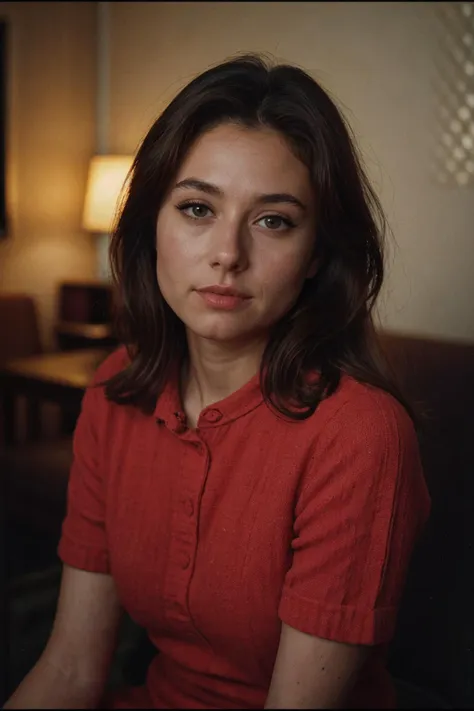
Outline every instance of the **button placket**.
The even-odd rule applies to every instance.
[[[180,484],[182,488],[181,496],[176,502],[176,509],[173,513],[171,540],[169,552],[169,566],[166,574],[165,593],[169,617],[180,624],[189,625],[190,630],[194,630],[187,605],[187,593],[192,575],[194,558],[197,547],[197,528],[198,518],[195,514],[197,497],[208,471],[209,457],[196,456],[196,448],[190,448],[185,456],[181,471],[183,475]]]
[[[191,498],[189,498],[184,500],[183,507],[185,512],[188,517],[192,517],[194,513],[194,504]]]
[[[191,561],[190,555],[186,553],[183,553],[180,560],[180,565],[183,570],[187,570],[189,568]]]

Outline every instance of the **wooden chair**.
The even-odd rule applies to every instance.
[[[17,650],[12,656],[12,635],[16,635],[18,619],[24,620],[23,612],[27,609],[26,600],[39,599],[46,589],[54,596],[57,576],[53,573],[59,566],[56,549],[66,505],[67,484],[72,457],[72,437],[53,436],[32,442],[26,439],[27,431],[20,422],[12,423],[22,429],[19,444],[7,447],[5,442],[0,442],[0,475],[2,511],[1,521],[3,598],[0,613],[0,706],[12,690],[11,670],[21,668],[27,673],[29,661],[26,657],[28,650]],[[0,363],[13,358],[39,355],[43,352],[35,302],[28,294],[0,294]],[[4,413],[0,412],[1,433],[4,431],[3,422]],[[24,658],[25,665],[18,664],[18,656]]]
[[[43,350],[40,336],[36,305],[33,298],[26,294],[0,293],[0,362],[13,358],[41,354]]]
[[[22,355],[26,356],[38,354],[42,351],[35,304],[32,298],[25,294],[6,294],[0,294],[0,363],[10,358]],[[0,601],[1,605],[0,616],[0,703],[5,696],[7,687],[7,665],[8,647],[6,642],[8,635],[8,618],[7,541],[7,532],[6,477],[2,468],[0,472],[0,504],[1,508],[0,517],[1,528],[0,535],[2,543],[0,550]],[[3,413],[0,408],[0,432],[3,432]],[[18,324],[24,324],[25,328],[18,328]]]
[[[38,402],[40,436],[37,441],[28,441],[28,432],[21,420],[11,424],[13,428],[19,429],[18,444],[8,447],[3,446],[0,459],[7,490],[7,521],[13,525],[24,524],[30,529],[45,534],[59,534],[59,527],[64,510],[69,469],[72,459],[72,437],[54,433],[49,439],[44,434],[45,415],[53,413]],[[43,352],[35,303],[33,298],[26,294],[0,294],[0,363],[13,358],[38,355]],[[1,413],[2,421],[6,413]]]

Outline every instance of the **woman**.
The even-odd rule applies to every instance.
[[[229,60],[204,72],[183,89],[153,125],[137,153],[110,249],[123,345],[98,368],[94,386],[86,392],[76,429],[66,517],[59,549],[64,568],[56,620],[44,654],[7,703],[7,708],[252,708],[393,707],[393,690],[384,665],[410,556],[429,509],[411,410],[389,377],[377,352],[371,313],[383,279],[383,214],[361,167],[348,130],[336,106],[318,84],[298,67],[268,65],[254,55]],[[146,685],[102,699],[122,609],[146,629],[158,652],[149,668]]]

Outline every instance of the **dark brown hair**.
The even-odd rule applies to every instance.
[[[261,364],[261,385],[265,400],[281,414],[300,420],[312,415],[321,400],[336,390],[342,372],[389,392],[403,404],[416,424],[416,414],[402,392],[380,349],[372,318],[373,306],[381,288],[384,274],[383,248],[386,224],[382,208],[363,170],[351,132],[335,103],[317,82],[299,67],[282,64],[273,66],[261,56],[252,54],[233,58],[205,71],[183,88],[157,119],[140,145],[131,168],[129,187],[112,236],[110,254],[113,280],[117,298],[116,328],[119,339],[127,348],[131,364],[104,383],[107,398],[119,404],[133,404],[150,415],[174,364],[181,362],[187,351],[184,325],[166,303],[158,287],[156,272],[156,225],[159,209],[190,147],[201,134],[226,121],[249,127],[270,127],[285,137],[299,159],[307,166],[313,184],[317,218],[314,247],[319,266],[316,276],[306,282],[295,306],[273,327]],[[314,383],[308,382],[307,373],[315,370],[321,375]]]

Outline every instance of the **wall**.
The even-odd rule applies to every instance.
[[[435,3],[338,3],[309,2],[247,3],[182,2],[178,3],[115,2],[111,4],[110,42],[111,62],[109,139],[112,152],[132,152],[162,108],[194,74],[231,55],[243,51],[267,51],[282,60],[298,63],[315,76],[337,99],[353,127],[370,175],[385,207],[394,236],[389,242],[388,275],[379,310],[383,326],[411,333],[474,340],[474,280],[471,275],[474,259],[473,235],[474,202],[472,189],[441,188],[430,181],[428,139],[433,127],[433,91],[431,82],[436,52]]]
[[[55,316],[57,284],[60,280],[72,278],[93,278],[96,267],[95,244],[91,236],[82,231],[80,221],[89,158],[95,149],[96,33],[96,2],[0,2],[0,16],[9,20],[9,63],[7,159],[7,185],[10,226],[8,239],[0,240],[0,291],[29,292],[37,301],[44,344],[48,350],[52,342],[51,326]]]

